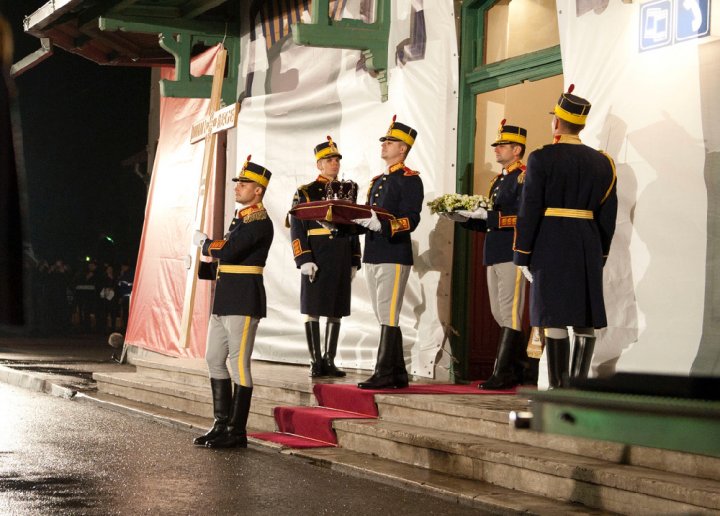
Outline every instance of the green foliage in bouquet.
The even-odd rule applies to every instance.
[[[453,194],[445,194],[427,203],[432,213],[450,212],[460,210],[467,210],[472,211],[480,207],[490,210],[492,209],[492,203],[487,197],[480,195],[472,195],[452,193]]]

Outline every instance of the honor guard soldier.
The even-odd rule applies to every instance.
[[[607,326],[603,294],[603,267],[609,252],[616,222],[617,202],[615,164],[608,155],[584,145],[578,135],[584,127],[591,105],[587,100],[572,94],[573,84],[560,97],[552,115],[553,143],[530,153],[517,223],[514,247],[514,261],[533,284],[531,290],[531,326],[544,328],[550,388],[569,386],[569,377],[587,378],[595,342],[594,329]],[[571,367],[569,363],[570,347],[567,326],[574,328],[574,349]]]
[[[466,229],[485,232],[483,262],[486,267],[487,281],[491,311],[501,330],[493,374],[487,381],[478,385],[481,390],[499,390],[511,388],[522,382],[537,383],[537,359],[528,359],[526,352],[526,342],[522,333],[522,318],[525,296],[525,279],[520,270],[513,262],[513,237],[525,174],[525,167],[522,162],[526,147],[527,130],[518,126],[506,125],[504,118],[500,124],[497,140],[493,144],[496,160],[502,167],[502,172],[491,181],[488,198],[492,201],[492,211],[481,207],[473,211],[463,210],[441,214],[447,218],[460,222]]]
[[[417,131],[407,125],[400,123],[394,118],[386,134],[381,139],[381,156],[387,167],[384,173],[372,178],[366,204],[386,209],[395,217],[390,220],[380,220],[373,210],[371,218],[353,220],[364,228],[365,238],[363,261],[366,266],[366,277],[371,302],[376,316],[381,327],[381,331],[374,374],[364,382],[357,384],[362,389],[402,388],[408,386],[408,376],[405,365],[402,337],[399,321],[405,288],[413,262],[411,235],[419,223],[424,193],[423,186],[419,173],[405,166],[404,161],[415,142]]]
[[[361,264],[360,244],[358,235],[329,229],[314,221],[299,219],[290,215],[291,239],[294,259],[301,272],[301,313],[306,315],[305,330],[311,361],[310,377],[327,376],[342,377],[347,374],[336,367],[334,360],[336,355],[341,318],[350,314],[351,282]],[[314,150],[317,169],[321,172],[314,181],[299,188],[293,198],[293,208],[299,204],[327,199],[330,183],[337,182],[342,157],[335,142],[328,136],[326,141],[316,146]],[[323,353],[320,343],[320,320],[321,316],[327,318]],[[353,183],[355,193],[358,187]]]
[[[239,206],[224,239],[210,240],[203,232],[195,231],[193,243],[201,247],[202,255],[212,257],[214,262],[201,262],[198,278],[216,281],[212,310],[208,328],[206,354],[212,392],[215,425],[206,434],[194,439],[194,444],[214,448],[247,447],[246,427],[253,388],[250,363],[257,328],[260,318],[266,317],[266,298],[263,280],[263,271],[273,237],[273,225],[262,202],[272,173],[260,165],[250,162],[250,155],[235,178],[235,199]],[[229,358],[230,370],[225,366]]]

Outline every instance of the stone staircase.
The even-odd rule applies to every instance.
[[[376,396],[379,419],[337,420],[333,423],[340,447],[308,450],[280,450],[325,466],[431,493],[495,513],[568,514],[720,514],[720,462],[718,458],[515,429],[508,424],[509,410],[527,410],[529,402],[518,396],[466,395],[402,395],[389,393]],[[136,372],[97,373],[93,376],[98,385],[97,401],[121,406],[190,428],[204,429],[211,424],[212,406],[206,371],[198,363],[181,359],[135,359]],[[262,362],[253,362],[254,391],[249,424],[251,431],[274,431],[273,407],[280,405],[316,405],[306,367]],[[367,375],[350,373],[343,383],[354,383]]]

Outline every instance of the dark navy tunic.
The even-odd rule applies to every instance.
[[[389,173],[374,177],[371,181],[366,204],[383,208],[395,216],[394,220],[381,220],[382,227],[379,232],[369,231],[365,233],[365,247],[363,257],[363,262],[376,264],[385,263],[392,263],[406,265],[413,265],[411,234],[419,224],[424,194],[423,185],[418,173],[406,167],[401,162],[389,168]]]
[[[311,262],[319,266],[312,283],[308,275],[301,275],[301,314],[330,317],[341,317],[350,315],[352,267],[360,268],[361,256],[359,238],[357,234],[349,234],[343,231],[330,232],[315,221],[307,221],[290,216],[291,238],[294,258],[298,268],[305,263]],[[323,200],[329,180],[320,175],[316,180],[298,189],[293,200],[293,207],[302,203]]]
[[[493,204],[493,209],[488,211],[488,220],[476,219],[471,219],[461,224],[465,228],[477,231],[486,232],[483,261],[484,265],[491,265],[513,261],[513,246],[514,232],[525,173],[525,168],[521,161],[517,161],[507,167],[505,175],[501,174],[495,177],[491,183],[488,196]]]
[[[213,302],[212,313],[219,316],[234,315],[242,315],[261,318],[266,316],[266,296],[263,280],[262,269],[265,265],[274,234],[273,225],[263,205],[259,204],[239,210],[229,227],[229,232],[223,240],[206,240],[202,248],[202,254],[217,259],[217,262],[200,262],[198,277],[202,279],[217,279]]]
[[[561,328],[569,326],[602,328],[607,325],[603,294],[603,265],[608,254],[615,227],[617,207],[615,164],[610,157],[581,143],[577,136],[563,135],[557,143],[535,150],[529,157],[516,230],[514,262],[518,265],[529,265],[534,278],[531,288],[531,326]]]

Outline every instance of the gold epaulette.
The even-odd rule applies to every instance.
[[[243,222],[248,223],[256,221],[264,220],[268,218],[267,212],[265,209],[253,212],[243,217]]]
[[[517,182],[519,184],[523,184],[525,179],[526,171],[524,170],[518,175]]]
[[[406,167],[404,167],[404,171],[403,175],[406,176],[418,176],[420,173],[417,171],[415,171]]]

